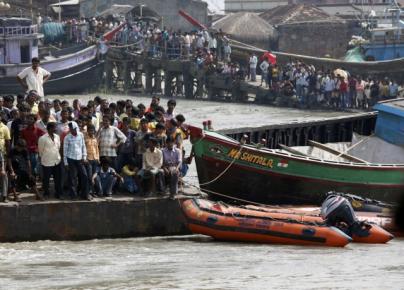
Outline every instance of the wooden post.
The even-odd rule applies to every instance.
[[[142,71],[139,67],[139,65],[136,66],[135,77],[135,86],[137,89],[141,89],[143,88],[143,84]]]
[[[176,94],[179,94],[184,95],[184,80],[183,73],[182,75],[181,73],[176,75]]]
[[[308,140],[308,144],[311,146],[313,146],[328,152],[332,154],[337,155],[343,158],[353,162],[362,163],[368,163],[368,162],[364,160],[351,155],[350,154],[339,151],[324,144],[319,143],[312,140]]]
[[[152,93],[153,89],[153,72],[151,67],[150,66],[146,66],[145,69],[146,77],[146,81],[145,92],[148,93]]]
[[[123,63],[123,89],[126,94],[130,86],[130,79],[129,77],[130,73],[128,67],[129,67],[128,62],[126,59]]]
[[[204,72],[202,70],[198,70],[197,75],[197,86],[196,95],[198,98],[202,98],[203,96],[205,80]]]
[[[157,68],[154,74],[154,92],[159,93],[163,92],[162,91],[162,70]]]
[[[112,86],[112,73],[113,67],[112,62],[107,56],[106,60],[105,69],[106,74],[105,85],[107,90],[111,90]]]
[[[174,77],[173,73],[167,70],[165,72],[165,86],[164,95],[167,97],[172,97],[172,82]]]

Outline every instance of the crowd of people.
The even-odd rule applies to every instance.
[[[258,57],[255,53],[251,53],[244,65],[232,62],[228,62],[215,67],[214,72],[220,75],[227,76],[234,80],[238,79],[261,83],[259,85],[268,89],[274,100],[279,104],[293,104],[299,107],[323,108],[325,109],[344,110],[351,109],[370,110],[377,102],[404,96],[404,84],[399,84],[396,80],[388,78],[367,77],[352,75],[347,71],[343,69],[338,69],[333,71],[328,69],[319,70],[312,65],[308,65],[300,61],[291,61],[283,65],[278,65],[274,59],[270,60],[262,56]],[[259,79],[256,75],[260,75]]]
[[[195,30],[188,32],[177,31],[166,27],[160,28],[158,24],[144,21],[127,22],[123,29],[116,34],[114,41],[122,45],[128,45],[127,48],[139,51],[150,57],[166,57],[170,59],[193,59],[198,68],[206,70],[207,75],[216,74],[228,76],[234,80],[247,80],[255,82],[258,74],[262,85],[269,89],[274,104],[294,105],[300,107],[323,108],[340,110],[355,109],[368,110],[379,101],[398,97],[404,95],[404,86],[393,79],[350,75],[348,71],[338,70],[341,74],[329,70],[317,68],[300,61],[291,61],[283,65],[277,65],[276,59],[270,59],[252,52],[247,59],[235,61],[232,57],[232,51],[229,40],[221,30],[215,33],[205,30]],[[79,41],[87,34],[98,38],[106,31],[118,26],[121,22],[99,18],[83,19],[67,21],[66,24],[80,24],[81,29],[72,32]]]
[[[230,60],[231,48],[227,39],[222,31],[215,33],[210,32],[207,30],[195,30],[188,32],[183,32],[180,30],[175,30],[164,27],[162,29],[156,24],[151,24],[147,22],[138,21],[127,24],[124,29],[117,34],[115,40],[121,44],[134,44],[127,47],[135,50],[142,51],[150,57],[162,57],[163,55],[170,59],[175,59],[196,57],[202,55],[211,55],[212,58],[226,59]]]
[[[261,85],[264,85],[282,96],[289,97],[295,96],[301,106],[320,106],[339,110],[350,109],[371,109],[373,105],[380,101],[397,98],[404,93],[404,89],[403,85],[399,85],[395,80],[387,78],[381,79],[351,75],[348,71],[341,69],[333,70],[318,70],[312,65],[307,65],[302,62],[290,62],[281,67],[276,64],[272,64],[266,60],[263,60],[260,65],[262,77]]]
[[[67,100],[49,100],[41,98],[35,90],[31,90],[26,95],[7,95],[0,99],[0,178],[1,202],[7,202],[10,198],[20,202],[19,192],[31,190],[40,201],[51,197],[50,178],[53,177],[54,197],[91,200],[94,196],[109,197],[116,191],[145,196],[156,194],[175,196],[178,192],[192,157],[184,158],[183,141],[188,138],[184,115],[175,113],[176,101],[171,99],[165,108],[161,105],[159,97],[153,97],[148,108],[143,104],[133,104],[132,100],[120,100],[115,103],[108,103],[107,99],[103,99],[98,96],[83,105],[77,98],[71,103]]]
[[[283,65],[277,65],[275,55],[273,59],[251,53],[246,60],[236,61],[232,59],[231,45],[223,32],[211,33],[206,30],[201,30],[189,32],[174,31],[165,28],[161,29],[156,25],[150,25],[140,22],[127,26],[117,37],[117,41],[124,43],[137,43],[136,49],[140,50],[151,57],[161,57],[165,54],[169,59],[192,58],[200,69],[205,69],[208,75],[212,73],[227,76],[234,80],[242,80],[257,81],[257,75],[260,75],[261,85],[269,89],[271,95],[277,99],[277,103],[292,103],[300,107],[315,107],[340,110],[355,109],[368,110],[379,101],[398,97],[404,94],[404,86],[389,78],[376,78],[351,75],[348,71],[341,69],[334,71],[316,68],[312,65],[308,65],[300,61],[291,61]]]

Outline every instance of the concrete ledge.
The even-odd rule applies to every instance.
[[[100,238],[120,238],[142,236],[184,235],[190,233],[186,226],[184,217],[180,207],[180,199],[172,200],[165,197],[147,198],[117,197],[109,200],[97,199],[90,201],[53,201],[12,203],[0,205],[0,242],[13,242],[47,240],[82,240]]]

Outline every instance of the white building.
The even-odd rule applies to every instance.
[[[288,0],[225,0],[225,12],[251,11],[255,11],[260,12],[282,5],[286,5],[288,4]]]

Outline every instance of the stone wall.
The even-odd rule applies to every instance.
[[[85,0],[80,3],[81,15],[87,17],[91,17],[95,15],[96,10],[100,12],[108,8],[113,4],[126,4],[134,6],[138,5],[145,4],[150,8],[154,10],[163,17],[163,25],[169,28],[186,30],[188,31],[195,28],[177,13],[180,8],[184,10],[196,19],[203,24],[208,24],[207,3],[201,1],[185,0],[112,0],[97,0],[97,7],[94,0]]]
[[[164,198],[152,198],[135,200],[131,198],[114,198],[113,200],[83,201],[59,201],[31,202],[19,204],[11,203],[0,206],[0,242],[12,242],[46,240],[80,240],[100,238],[118,238],[142,236],[157,236],[189,234],[178,200],[171,200]]]
[[[328,55],[333,58],[339,58],[345,55],[348,43],[351,37],[350,30],[347,23],[343,21],[323,21],[318,22],[309,22],[285,24],[278,26],[278,51],[320,57]]]

